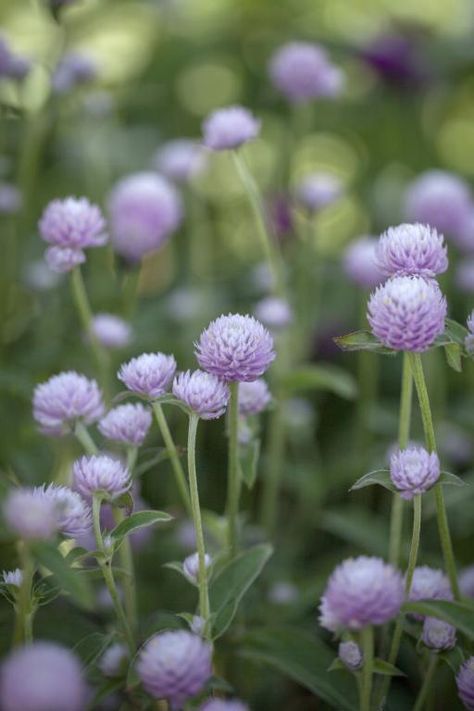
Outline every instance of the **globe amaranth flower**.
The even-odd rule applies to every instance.
[[[267,384],[262,378],[251,382],[243,382],[239,384],[239,410],[240,414],[245,416],[258,414],[264,410],[270,403],[272,398]]]
[[[426,280],[421,277],[410,277],[404,276],[391,279],[372,293],[369,300],[367,317],[373,333],[386,347],[399,351],[424,352],[433,344],[437,336],[444,331],[447,306],[445,298],[434,280]]]
[[[200,366],[205,370],[226,381],[250,382],[262,376],[275,358],[273,338],[260,322],[248,315],[231,314],[221,316],[214,321],[204,330],[195,346],[195,353]]]
[[[420,566],[415,569],[408,597],[411,602],[428,599],[441,600],[452,600],[453,596],[450,585],[449,580],[442,570],[432,568],[428,566]],[[424,616],[417,614],[411,614],[416,620],[422,620]]]
[[[17,588],[21,587],[23,580],[23,573],[21,569],[17,568],[10,571],[2,571],[2,578],[4,585],[10,585]]]
[[[260,131],[261,123],[248,109],[240,106],[231,106],[225,108],[219,109],[210,114],[204,122],[202,127],[203,133],[203,142],[206,147],[217,151],[235,149],[257,137]]]
[[[108,498],[115,499],[128,491],[131,485],[130,474],[127,468],[118,460],[105,455],[93,455],[91,456],[84,456],[74,462],[73,467],[73,476],[74,488],[87,499],[92,498],[94,494],[104,493]]]
[[[57,94],[65,94],[82,85],[89,84],[97,78],[98,72],[98,64],[93,58],[83,53],[77,52],[69,52],[62,57],[52,77],[52,83],[53,91]]]
[[[434,485],[439,478],[440,474],[440,465],[438,455],[434,452],[430,453],[422,447],[409,447],[405,449],[393,452],[390,458],[390,475],[392,482],[400,493],[401,497],[407,500],[411,499],[416,495],[424,493]]]
[[[467,660],[467,661],[462,664],[456,677],[456,683],[459,696],[465,708],[469,711],[474,711],[474,655]]]
[[[99,660],[98,666],[103,675],[110,678],[119,677],[125,672],[128,659],[128,651],[126,645],[119,643],[114,643],[107,648]]]
[[[113,314],[105,313],[98,313],[92,318],[91,327],[92,332],[101,345],[109,349],[123,348],[129,344],[132,337],[132,330],[129,324],[121,318]]]
[[[0,182],[0,215],[10,215],[18,213],[22,207],[22,193],[17,187],[11,184],[3,182]]]
[[[108,439],[131,446],[138,447],[142,445],[147,435],[152,423],[152,417],[149,409],[140,404],[132,404],[128,403],[112,409],[100,420],[98,427],[100,432]]]
[[[161,147],[154,156],[153,163],[157,170],[163,174],[168,179],[178,183],[186,183],[196,177],[204,171],[207,163],[207,159],[202,146],[195,141],[188,139],[176,139],[168,142]]]
[[[206,701],[199,707],[199,711],[250,711],[249,706],[243,702],[237,699],[229,699],[213,698]]]
[[[430,617],[425,617],[421,638],[424,645],[435,651],[442,651],[452,649],[456,643],[456,628],[442,620]]]
[[[145,353],[132,359],[128,362],[122,365],[117,375],[118,378],[124,383],[128,390],[152,399],[158,398],[167,393],[176,372],[176,361],[174,356],[159,353]]]
[[[407,276],[416,275],[430,278],[446,271],[448,267],[447,249],[442,235],[437,232],[435,228],[416,223],[417,224],[403,224],[389,228],[381,235],[377,248],[377,258],[380,269],[387,276]]]
[[[296,187],[295,198],[299,204],[311,213],[315,213],[333,203],[339,199],[343,192],[343,187],[341,181],[335,175],[321,172],[317,172],[306,176]]]
[[[78,420],[83,421],[86,425],[96,421],[103,415],[104,409],[101,392],[95,380],[91,380],[73,371],[67,371],[51,377],[48,381],[40,384],[35,388],[33,399],[33,415],[42,433],[52,436],[61,436],[71,431]]]
[[[315,99],[327,97],[331,98],[339,95],[343,87],[344,79],[341,70],[331,63],[325,50],[320,45],[304,42],[291,42],[278,49],[272,57],[269,66],[269,75],[274,86],[292,103],[303,103]]]
[[[363,654],[358,644],[353,641],[347,641],[339,643],[338,652],[339,658],[348,669],[352,671],[357,671],[363,666]]]
[[[180,708],[185,701],[200,692],[212,674],[212,647],[198,636],[183,630],[159,633],[155,635],[145,643],[138,656],[137,671],[145,689],[153,698],[167,699],[173,708]]]
[[[422,174],[409,185],[405,197],[405,210],[407,217],[410,221],[430,225],[446,235],[456,234],[461,231],[472,208],[470,191],[468,185],[456,175],[445,171],[437,170],[431,170]]]
[[[178,228],[182,220],[183,209],[181,199],[175,187],[163,177],[151,172],[142,172],[127,176],[118,182],[113,189],[108,200],[108,208],[110,219],[112,244],[119,255],[132,262],[140,261],[144,256],[161,248]]]
[[[459,587],[462,595],[466,597],[474,598],[474,564],[461,570],[459,574]]]
[[[293,319],[293,313],[289,304],[286,300],[279,297],[273,297],[269,296],[261,300],[255,307],[255,316],[263,325],[272,330],[277,331],[285,328],[290,325]]]
[[[185,559],[183,563],[183,572],[188,581],[195,585],[198,583],[199,575],[199,556],[197,552],[192,554]],[[212,561],[211,557],[207,554],[205,554],[205,567],[207,571],[211,567]]]
[[[81,250],[64,247],[53,246],[53,247],[48,248],[45,254],[45,260],[48,267],[53,271],[59,274],[67,273],[86,261],[85,253]]]
[[[3,663],[0,674],[0,706],[3,711],[52,711],[82,711],[87,705],[88,691],[79,660],[69,649],[52,642],[38,641],[13,651]]]
[[[229,389],[226,383],[215,376],[209,373],[200,370],[196,370],[192,372],[188,370],[177,375],[173,383],[173,393],[175,397],[182,401],[196,414],[202,419],[208,420],[212,419],[216,419],[222,416],[226,410],[229,399]]]
[[[389,621],[399,613],[404,597],[404,588],[402,574],[391,565],[376,557],[359,556],[361,557],[347,559],[336,568],[330,577],[322,601],[320,623],[332,631],[339,628],[360,629],[368,625],[379,625]]]
[[[38,487],[36,490],[42,493],[45,497],[53,502],[55,509],[55,514],[58,530],[65,535],[74,538],[78,538],[87,534],[92,528],[92,513],[90,507],[78,493],[66,487],[55,484],[51,484],[46,487]]]
[[[357,285],[363,288],[374,288],[384,281],[384,276],[381,271],[377,262],[376,255],[376,250],[378,239],[371,236],[362,236],[352,241],[347,247],[344,253],[342,261],[343,269],[347,277]]]
[[[27,540],[44,540],[52,538],[58,530],[58,522],[55,503],[50,497],[45,497],[43,489],[24,487],[20,487],[9,492],[3,504],[3,515],[7,527],[21,538]]]

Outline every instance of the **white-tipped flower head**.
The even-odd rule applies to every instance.
[[[286,300],[278,297],[266,297],[259,302],[255,308],[255,317],[265,326],[271,330],[277,331],[285,328],[291,324],[293,320],[293,313],[290,305]]]
[[[128,403],[112,409],[100,421],[98,426],[101,433],[108,439],[130,446],[138,447],[142,445],[147,435],[152,423],[151,411],[141,404],[132,404]]]
[[[77,491],[87,499],[91,498],[96,494],[102,494],[111,499],[115,499],[128,491],[131,485],[130,475],[128,469],[124,467],[120,461],[105,455],[94,455],[90,456],[84,456],[74,462],[73,467],[73,476],[74,486]]]
[[[198,583],[199,575],[199,556],[197,552],[192,554],[185,559],[183,563],[183,572],[188,581],[195,585],[199,584]],[[212,563],[211,557],[207,554],[205,554],[205,566],[208,571]]]
[[[23,573],[21,569],[17,568],[10,571],[2,571],[2,579],[4,584],[12,586],[16,588],[20,588],[22,584],[23,580]]]
[[[407,217],[410,221],[428,224],[447,235],[454,235],[463,229],[472,208],[471,196],[468,185],[456,175],[445,171],[437,170],[430,170],[422,174],[409,185],[406,194],[406,205],[405,209]]]
[[[195,141],[187,139],[178,139],[170,141],[162,146],[155,155],[153,162],[156,169],[169,179],[179,183],[184,183],[188,182],[200,174],[205,170],[207,162],[203,147]]]
[[[132,330],[129,324],[121,318],[113,314],[105,313],[99,313],[94,316],[91,326],[93,333],[97,339],[105,348],[112,349],[118,349],[126,347],[131,342],[132,334]]]
[[[330,205],[340,198],[343,192],[343,186],[339,178],[331,174],[318,172],[306,176],[299,184],[296,189],[295,197],[299,204],[311,213],[315,213]]]
[[[212,419],[216,419],[222,416],[226,410],[229,399],[229,389],[227,384],[212,374],[200,370],[188,371],[177,375],[173,383],[173,395],[184,403],[196,414],[202,419],[208,420]]]
[[[241,382],[239,385],[239,410],[240,414],[245,416],[258,414],[266,409],[270,403],[272,398],[267,383],[260,378],[251,382]]]
[[[305,42],[291,42],[284,45],[275,52],[270,61],[269,72],[272,83],[286,98],[289,102],[297,104],[321,98],[332,98],[338,96],[342,90],[344,82],[344,76],[340,69],[332,64],[324,48],[317,44]]]
[[[398,450],[392,453],[390,459],[390,475],[392,482],[404,499],[410,500],[416,495],[424,493],[434,485],[439,478],[440,474],[440,465],[438,457],[434,451],[430,453],[422,447],[415,447],[413,446],[403,450]]]
[[[176,361],[174,356],[159,353],[145,353],[137,357],[122,365],[117,376],[125,385],[129,390],[138,394],[143,395],[151,399],[159,398],[168,392],[176,371]]]
[[[253,116],[249,110],[240,106],[232,106],[216,110],[207,117],[203,124],[203,139],[204,145],[215,151],[234,149],[256,138],[260,132],[261,122]]]
[[[353,641],[347,641],[339,643],[338,651],[338,655],[340,659],[347,668],[352,671],[357,671],[363,666],[363,656],[359,645]]]
[[[456,643],[456,628],[442,620],[430,617],[426,617],[424,621],[421,639],[424,645],[436,652],[452,649]]]
[[[357,285],[363,288],[374,288],[384,281],[384,277],[377,263],[376,252],[378,242],[377,238],[369,236],[363,236],[356,239],[349,244],[346,249],[343,258],[343,268],[346,275]]]
[[[52,538],[58,531],[57,509],[54,500],[44,495],[43,489],[22,487],[12,490],[7,496],[3,505],[4,520],[9,529],[20,537],[26,540],[44,540]]]
[[[86,535],[91,531],[92,525],[92,513],[90,507],[82,497],[76,492],[66,487],[54,484],[50,484],[47,488],[41,487],[37,491],[42,492],[45,497],[53,502],[55,506],[55,512],[58,528],[61,533],[72,538],[79,538]]]
[[[446,271],[448,267],[447,249],[442,235],[428,225],[417,224],[402,224],[395,227],[391,227],[381,235],[377,248],[377,259],[380,270],[388,277],[397,276],[412,276],[416,275],[429,278],[433,277]]]

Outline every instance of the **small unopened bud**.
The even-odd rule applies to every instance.
[[[339,643],[338,654],[340,659],[349,670],[354,671],[360,669],[363,663],[363,656],[359,646],[353,641],[348,641]]]
[[[195,585],[199,584],[198,583],[199,575],[199,556],[197,552],[192,554],[185,559],[183,563],[183,572],[188,581]],[[205,566],[208,570],[212,562],[211,557],[207,554],[205,554]]]

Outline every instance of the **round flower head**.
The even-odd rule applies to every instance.
[[[454,647],[456,643],[456,628],[453,626],[442,620],[430,617],[426,617],[424,621],[421,639],[424,644],[431,649],[437,651],[442,651],[450,649]]]
[[[236,699],[228,700],[218,698],[214,698],[206,701],[199,707],[199,711],[250,711],[249,706],[241,701]]]
[[[343,84],[343,73],[331,63],[324,49],[320,45],[303,42],[291,42],[278,49],[271,59],[269,69],[270,78],[274,86],[292,103],[303,103],[317,98],[337,96],[341,91]]]
[[[193,584],[197,584],[199,577],[199,557],[198,553],[193,553],[184,560],[183,565],[183,572],[188,581]],[[209,569],[212,563],[211,557],[207,554],[205,554],[205,565],[206,569]]]
[[[57,525],[60,532],[69,537],[76,538],[86,535],[91,531],[92,525],[92,515],[90,507],[78,493],[66,487],[54,484],[50,484],[47,488],[41,487],[38,490],[42,492],[46,498],[54,502]]]
[[[474,711],[474,656],[472,656],[461,666],[456,678],[456,683],[459,696],[465,708],[469,711]]]
[[[410,447],[403,450],[399,450],[393,453],[390,458],[390,475],[392,482],[400,493],[401,497],[407,500],[411,499],[416,495],[424,493],[434,485],[440,476],[440,465],[438,457],[435,452],[430,453],[425,449],[421,447]]]
[[[152,399],[158,398],[167,393],[176,371],[176,361],[173,355],[167,355],[159,353],[146,353],[139,356],[122,365],[117,376],[125,385],[127,389],[138,394],[146,396]]]
[[[132,332],[130,325],[121,318],[113,314],[105,313],[98,313],[93,319],[91,325],[92,330],[99,343],[108,349],[123,348],[129,344],[131,340]]]
[[[368,625],[379,625],[389,621],[399,613],[404,597],[403,579],[399,571],[379,558],[374,557],[360,556],[361,557],[347,559],[337,567],[330,577],[323,597],[321,610],[322,616],[321,625],[329,615],[331,631],[335,628],[360,629]]]
[[[33,399],[33,415],[42,433],[53,436],[61,436],[72,430],[77,420],[82,420],[85,424],[89,424],[100,418],[104,411],[101,393],[95,380],[91,380],[73,371],[67,371],[51,377],[49,380],[39,385],[35,389]]]
[[[405,210],[407,217],[410,221],[430,225],[444,234],[450,235],[461,231],[472,208],[470,191],[466,183],[455,175],[441,170],[432,170],[424,173],[411,183],[407,189],[405,201]]]
[[[417,275],[430,278],[446,271],[448,267],[447,249],[445,245],[443,236],[434,229],[422,224],[402,224],[395,227],[391,227],[381,235],[377,248],[377,258],[380,269],[386,276],[406,276]]]
[[[73,467],[73,479],[75,489],[87,499],[90,499],[95,493],[103,493],[113,499],[118,497],[129,490],[131,484],[129,471],[122,465],[120,461],[105,455],[93,455],[91,456],[84,456],[74,462]]]
[[[257,137],[260,131],[261,123],[248,109],[240,106],[232,106],[219,109],[210,114],[203,123],[203,141],[204,145],[213,150],[224,150],[235,149]]]
[[[162,247],[173,232],[177,230],[182,220],[182,205],[180,197],[175,187],[164,178],[152,172],[143,172],[128,176],[117,183],[109,196],[108,205],[111,228],[111,238],[115,251],[126,259],[132,262],[140,261],[144,256]]]
[[[45,253],[45,259],[46,263],[51,270],[59,274],[70,272],[76,267],[86,261],[86,257],[83,250],[66,247],[60,247],[54,246],[48,248]]]
[[[4,215],[15,214],[22,208],[22,192],[15,186],[8,183],[0,182],[0,214]]]
[[[255,310],[255,316],[260,321],[268,328],[274,330],[282,329],[290,325],[293,319],[292,309],[286,300],[278,297],[266,297],[257,304]]]
[[[363,236],[351,242],[346,249],[343,258],[343,268],[346,275],[357,285],[363,288],[374,288],[384,281],[384,278],[377,263],[376,256],[376,248],[378,240],[374,237],[368,236]]]
[[[161,633],[154,636],[145,644],[138,655],[137,672],[146,690],[152,697],[168,700],[173,708],[180,708],[186,700],[198,693],[212,675],[212,649],[210,644],[188,631],[181,630]]]
[[[264,411],[271,401],[271,395],[266,382],[261,378],[251,382],[243,382],[239,384],[239,411],[241,415],[254,415]]]
[[[87,704],[88,692],[79,661],[75,655],[68,649],[55,643],[38,641],[21,648],[11,653],[3,664],[0,674],[0,706],[3,711],[71,711],[83,711]]]
[[[448,578],[441,570],[432,568],[428,566],[420,566],[415,569],[411,586],[408,596],[408,599],[413,602],[427,599],[452,600],[453,596]],[[419,620],[424,618],[416,613],[413,617]]]
[[[52,80],[52,85],[53,89],[56,94],[64,94],[69,92],[78,86],[88,84],[96,79],[98,72],[98,67],[96,62],[90,57],[84,54],[77,52],[70,52],[61,59],[54,73]]]
[[[422,352],[428,350],[438,336],[444,331],[447,306],[445,298],[434,280],[426,280],[420,277],[405,277],[392,278],[372,293],[368,305],[368,319],[373,333],[386,347],[399,351]]]
[[[127,647],[120,643],[114,643],[107,648],[99,661],[98,666],[104,676],[112,678],[120,676],[125,670],[128,657]]]
[[[338,655],[340,659],[347,668],[352,671],[358,670],[362,667],[363,661],[363,656],[359,645],[353,641],[348,641],[346,642],[340,642],[338,649]]]
[[[98,426],[99,430],[106,438],[117,442],[121,442],[127,445],[137,447],[141,446],[147,435],[152,423],[152,417],[150,412],[147,408],[140,404],[132,404],[128,403],[117,407],[109,411],[106,416],[101,419]]]
[[[296,198],[299,204],[311,213],[315,213],[331,204],[340,198],[343,192],[341,181],[334,175],[327,173],[314,173],[305,177],[296,188]]]
[[[22,487],[13,490],[8,494],[3,504],[3,511],[5,523],[10,530],[25,540],[46,539],[52,538],[58,530],[58,525],[55,501],[45,496],[42,489]]]
[[[48,204],[38,224],[41,237],[45,241],[58,247],[80,250],[91,247],[97,247],[103,245],[108,240],[105,231],[105,221],[100,209],[86,198],[69,197],[64,199],[56,199]]]
[[[17,588],[21,587],[23,580],[23,573],[21,569],[17,568],[17,569],[9,571],[3,571],[2,576],[3,583],[6,585],[10,585]]]
[[[467,567],[460,571],[459,578],[459,584],[460,590],[463,596],[467,597],[474,598],[474,565],[472,565]]]
[[[200,370],[192,371],[188,371],[178,374],[173,383],[173,393],[175,397],[182,401],[196,414],[202,419],[208,420],[212,419],[216,419],[222,416],[226,410],[229,398],[229,390],[227,384],[212,374]]]
[[[179,183],[186,183],[204,171],[207,161],[202,146],[193,140],[183,139],[179,139],[170,141],[157,151],[153,161],[155,168],[172,181]]]
[[[221,316],[211,323],[202,333],[195,349],[196,356],[200,366],[205,370],[227,381],[249,382],[257,379],[265,372],[275,357],[273,338],[260,322],[248,315],[231,314]]]

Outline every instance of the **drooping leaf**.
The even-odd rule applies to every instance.
[[[444,349],[447,362],[450,367],[457,372],[462,372],[462,348],[459,344],[455,343],[451,343],[444,346]]]
[[[345,351],[355,351],[364,350],[378,353],[386,355],[395,355],[397,352],[387,348],[369,331],[365,330],[359,330],[346,335],[334,338],[334,340],[338,347]]]
[[[450,486],[465,487],[470,485],[465,481],[456,475],[452,474],[453,473],[443,471],[440,475],[438,482],[445,486]]]
[[[331,392],[343,398],[353,400],[357,395],[357,384],[353,376],[343,369],[331,364],[320,364],[316,365],[308,365],[300,368],[294,369],[289,372],[282,378],[281,383],[284,388],[291,393],[295,392],[311,390],[323,390]]]
[[[389,470],[375,470],[363,476],[355,482],[349,491],[358,490],[373,485],[379,485],[394,493],[398,491],[391,481]]]
[[[260,440],[256,439],[252,439],[248,444],[239,446],[239,462],[241,477],[243,481],[250,490],[252,489],[256,481],[258,464],[260,452]]]
[[[408,602],[403,605],[403,611],[407,613],[416,613],[422,615],[441,619],[456,627],[461,632],[470,639],[474,639],[474,605],[469,603],[461,602],[454,602],[443,600],[423,600],[416,602]]]
[[[68,593],[81,605],[87,608],[93,607],[93,593],[86,576],[77,568],[72,568],[68,561],[62,555],[55,544],[50,542],[38,542],[32,548],[33,555],[39,564],[50,571],[54,576],[61,589]]]
[[[157,523],[163,523],[172,520],[172,516],[165,512],[149,510],[144,510],[132,514],[116,526],[111,533],[111,535],[117,542],[125,536],[129,535],[139,529],[153,525]]]
[[[395,666],[384,660],[379,658],[375,658],[373,664],[373,671],[375,674],[389,676],[407,676]]]

